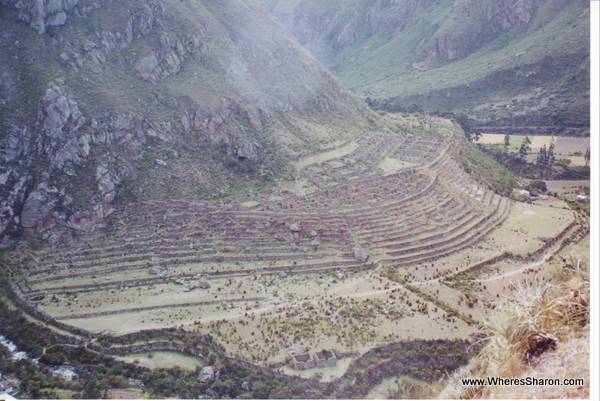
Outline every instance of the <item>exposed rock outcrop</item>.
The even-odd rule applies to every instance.
[[[4,0],[2,1],[18,10],[18,17],[29,24],[41,34],[45,33],[48,26],[61,26],[65,24],[68,18],[67,13],[78,5],[79,0]]]
[[[353,248],[353,252],[355,259],[363,263],[367,261],[369,257],[368,253],[360,246],[356,244]]]
[[[140,58],[135,67],[137,73],[141,78],[149,81],[155,83],[170,76],[177,74],[181,69],[186,57],[191,53],[195,52],[201,48],[202,43],[198,35],[194,34],[184,40],[173,37],[166,33],[163,33],[160,38],[161,47],[152,51]]]
[[[76,71],[84,67],[85,62],[91,64],[94,71],[98,72],[97,66],[105,63],[115,51],[127,49],[133,41],[148,35],[157,24],[164,12],[163,3],[156,0],[149,0],[131,12],[125,25],[116,30],[106,30],[100,29],[95,31],[92,37],[65,42],[59,55],[61,62]],[[85,13],[89,13],[100,5],[94,3],[85,8]],[[79,11],[80,16],[84,11]]]
[[[198,381],[203,384],[206,384],[211,382],[217,379],[219,375],[219,372],[212,366],[206,366],[202,368],[198,374]]]
[[[82,127],[86,124],[86,120],[79,109],[77,102],[67,94],[65,88],[60,83],[52,82],[42,99],[38,118],[39,124],[38,153],[47,155],[50,169],[63,169],[69,175],[74,175],[74,166],[78,164],[89,155],[89,138],[82,135]]]
[[[527,25],[531,20],[535,12],[544,2],[543,0],[501,0],[472,2],[459,0],[454,2],[451,12],[453,19],[446,19],[431,38],[425,38],[418,49],[423,55],[424,60],[439,60],[446,62],[464,58],[496,38],[501,34]],[[457,21],[462,21],[462,29],[457,29]]]
[[[278,156],[292,146],[299,151],[313,134],[306,127],[316,120],[336,124],[335,133],[366,123],[368,110],[338,85],[333,77],[303,50],[264,10],[252,2],[230,0],[215,2],[165,2],[157,0],[0,0],[1,49],[8,62],[0,64],[0,247],[4,248],[24,234],[43,233],[56,226],[61,229],[42,235],[60,243],[61,235],[100,226],[122,198],[124,202],[181,195],[172,191],[195,187],[185,196],[213,196],[225,193],[222,186],[231,182],[258,184],[265,176],[278,174],[284,162]]]
[[[141,157],[144,141],[143,118],[128,113],[116,115],[101,125],[94,121],[88,122],[77,102],[65,87],[64,81],[51,81],[39,104],[37,121],[30,127],[13,127],[3,146],[0,188],[0,231],[3,235],[3,245],[7,246],[21,228],[25,234],[44,231],[58,224],[78,229],[89,229],[112,213],[112,203],[116,194],[116,185],[134,172],[119,157],[126,155],[133,159]],[[125,138],[128,148],[126,152],[117,152],[114,147]],[[95,180],[86,184],[86,168],[93,168]],[[90,191],[88,196],[77,195]]]

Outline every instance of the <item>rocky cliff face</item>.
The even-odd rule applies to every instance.
[[[65,24],[67,20],[67,13],[78,5],[79,0],[3,0],[4,3],[13,7],[18,11],[18,18],[23,21],[29,24],[40,33],[46,32],[46,27],[61,26]]]
[[[51,81],[38,104],[37,117],[32,124],[10,124],[3,140],[1,175],[0,226],[4,247],[21,234],[41,232],[58,224],[63,224],[76,229],[88,229],[111,213],[117,186],[123,178],[133,174],[131,161],[141,157],[146,136],[149,130],[142,117],[127,113],[117,114],[107,120],[100,122],[90,116],[86,117],[63,80]]]
[[[188,182],[202,176],[206,191],[215,191],[214,176],[230,182],[258,182],[264,179],[265,171],[276,165],[277,151],[298,150],[318,139],[305,130],[308,122],[318,118],[339,131],[366,123],[367,111],[337,84],[334,78],[292,41],[291,37],[250,1],[191,2],[148,0],[103,1],[77,0],[0,0],[0,129],[0,247],[5,247],[24,234],[41,233],[57,225],[84,231],[102,223],[111,212],[125,180],[143,189],[146,183],[154,190],[142,194],[147,197],[162,196],[154,189],[162,187],[158,180]],[[180,168],[184,157],[187,169]]]
[[[527,125],[542,115],[553,116],[545,124],[561,121],[573,125],[588,125],[589,115],[585,112],[589,91],[586,72],[589,62],[589,6],[587,1],[551,0],[360,0],[321,2],[309,0],[265,0],[266,6],[317,58],[329,66],[343,82],[358,93],[378,100],[380,105],[388,105],[391,110],[417,110],[466,112],[475,118],[489,124],[511,121]],[[538,74],[535,85],[528,82],[529,74],[519,75],[525,70],[534,74],[543,63],[553,65],[562,63],[560,67],[552,69],[553,74]],[[514,78],[508,86],[481,88],[495,76],[503,74]],[[440,94],[452,94],[451,102],[439,98]],[[516,105],[511,104],[512,99],[518,99]]]

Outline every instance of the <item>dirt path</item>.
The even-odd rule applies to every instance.
[[[500,273],[496,275],[489,277],[485,279],[480,279],[474,280],[474,282],[483,283],[487,283],[495,281],[509,278],[514,276],[520,274],[529,269],[536,268],[542,265],[548,261],[551,257],[553,253],[549,253],[539,260],[524,265],[516,270],[512,271],[508,273]]]
[[[554,257],[560,250],[560,242],[551,246],[549,250],[536,260],[525,264],[519,268],[510,272],[506,273],[499,273],[490,277],[483,279],[478,279],[472,281],[482,283],[487,283],[495,281],[509,278],[520,274],[530,269],[533,269],[541,266],[546,263]],[[564,236],[568,238],[571,235],[576,234],[578,230],[577,226],[575,226]],[[571,237],[568,242],[572,242],[575,240]]]

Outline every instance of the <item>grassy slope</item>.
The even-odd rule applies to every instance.
[[[490,157],[484,154],[473,144],[463,140],[457,146],[458,155],[464,169],[474,177],[478,181],[484,183],[493,190],[498,193],[507,196],[511,194],[512,190],[516,185],[516,180],[513,174],[506,168]]]
[[[495,192],[509,197],[516,184],[516,177],[505,167],[479,150],[476,145],[466,140],[464,133],[458,124],[452,122],[448,122],[455,139],[454,141],[455,145],[452,149],[456,158],[461,164],[463,168],[479,182],[484,184]]]
[[[389,120],[389,125],[399,130],[407,131],[416,136],[441,135],[450,137],[453,143],[450,149],[450,153],[475,180],[485,185],[495,192],[507,196],[511,194],[512,190],[516,185],[516,178],[508,169],[489,156],[480,151],[476,145],[467,141],[463,129],[455,122],[445,118],[431,117],[427,128],[413,122],[416,120],[409,117],[418,115],[395,113],[388,114],[381,112]]]
[[[563,2],[550,0],[540,6],[527,25],[514,27],[495,36],[485,32],[485,16],[473,16],[459,7],[457,0],[435,0],[420,3],[408,12],[410,2],[387,3],[382,11],[376,3],[362,0],[326,2],[327,6],[316,0],[266,0],[267,5],[286,25],[290,25],[289,14],[313,16],[300,31],[301,41],[314,55],[331,68],[344,84],[359,94],[380,99],[396,99],[395,103],[405,107],[415,102],[432,111],[467,111],[479,120],[500,119],[516,115],[529,114],[539,116],[559,114],[567,115],[568,124],[587,121],[587,81],[581,79],[589,73],[589,59],[584,56],[589,53],[589,8],[586,1]],[[558,62],[558,70],[545,76],[534,76],[533,83],[528,77],[506,78],[498,88],[485,84],[483,90],[470,89],[471,85],[502,71],[510,71],[537,63],[548,56],[569,59]],[[457,47],[474,47],[464,56],[448,62],[439,59],[427,67],[415,67],[425,60],[427,44],[435,46],[435,39],[447,35]],[[340,47],[336,45],[336,37],[349,29],[354,29],[351,44]],[[442,98],[444,88],[465,88],[460,93],[453,93],[451,102]],[[306,37],[303,30],[310,29],[314,19],[320,19],[322,26],[311,36]],[[523,100],[507,109],[504,105],[519,95],[530,96],[531,100]],[[386,19],[383,13],[394,15],[405,25]],[[481,111],[476,106],[487,103]],[[381,23],[392,21],[391,26]],[[426,98],[413,98],[428,95]]]
[[[422,93],[432,89],[437,89],[465,84],[500,70],[531,63],[548,54],[568,54],[581,47],[589,35],[589,28],[585,22],[589,17],[589,12],[575,2],[561,11],[559,15],[539,28],[522,36],[511,37],[504,35],[489,43],[485,47],[463,59],[452,62],[427,71],[419,71],[410,67],[415,60],[413,50],[431,27],[444,17],[447,8],[441,6],[427,10],[423,10],[415,24],[406,32],[372,51],[366,62],[355,62],[347,61],[360,49],[349,49],[334,69],[341,79],[352,88],[364,93],[384,97],[401,95],[405,96]],[[373,38],[360,47],[367,48],[378,42],[383,42],[383,38]]]
[[[517,284],[518,291],[513,298],[499,301],[485,326],[487,334],[486,345],[470,363],[451,376],[439,398],[462,399],[557,398],[589,398],[589,267],[585,261],[576,269],[573,257],[554,264],[549,282],[532,282],[528,284]],[[584,378],[584,386],[507,386],[469,387],[460,385],[460,378],[487,377],[491,376],[509,378]],[[529,338],[540,334],[556,339],[556,349],[546,351],[529,362],[525,360],[526,352],[531,349]],[[583,240],[584,249],[589,248],[589,240]]]

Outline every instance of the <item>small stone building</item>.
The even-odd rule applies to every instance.
[[[335,366],[337,362],[337,358],[334,352],[332,351],[324,350],[320,350],[322,351],[316,353],[314,357],[315,362],[316,366],[321,367],[326,367],[328,366],[333,367]]]
[[[292,359],[291,361],[293,366],[297,369],[307,369],[315,367],[315,362],[313,358],[311,357],[309,353],[294,353],[296,354],[292,354]]]
[[[314,354],[311,354],[307,352],[299,353],[292,353],[291,365],[297,369],[308,369],[318,367],[332,367],[336,366],[337,361],[337,357],[333,351],[325,350],[324,349]]]

